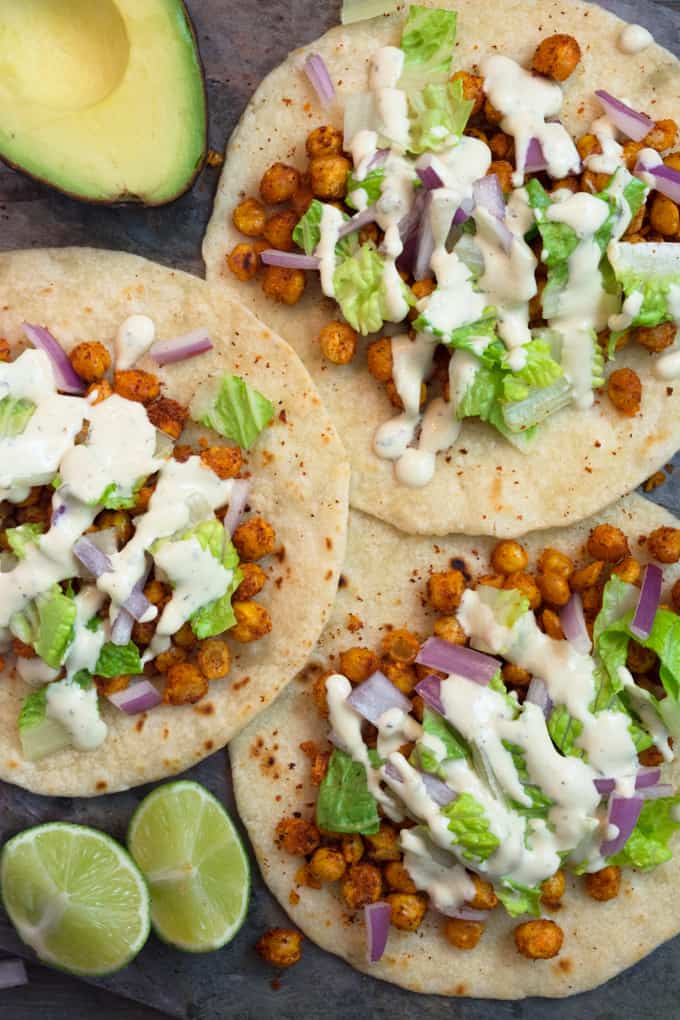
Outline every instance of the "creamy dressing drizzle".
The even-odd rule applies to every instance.
[[[339,232],[343,222],[342,212],[328,203],[323,203],[320,225],[320,240],[315,252],[320,261],[320,276],[322,291],[327,297],[334,297],[335,293],[334,282],[334,275],[336,267],[336,260],[335,249],[339,239]]]
[[[155,337],[155,326],[153,320],[146,315],[134,314],[125,319],[119,327],[114,343],[115,366],[118,371],[132,368],[137,361],[153,344]]]
[[[619,36],[619,46],[622,51],[627,54],[632,55],[642,51],[652,44],[654,40],[652,35],[647,29],[640,25],[636,24],[628,24],[622,30]]]
[[[222,596],[229,586],[233,577],[233,570],[225,568],[207,549],[203,549],[196,537],[192,535],[191,539],[163,544],[154,554],[154,561],[166,574],[173,587],[173,594],[163,611],[156,629],[158,636],[174,635],[197,610]]]

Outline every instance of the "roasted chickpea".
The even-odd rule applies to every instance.
[[[551,908],[558,907],[565,892],[566,882],[564,873],[559,869],[555,874],[541,883],[541,903]]]
[[[298,219],[303,217],[309,208],[314,198],[308,175],[304,175],[301,179],[300,185],[291,199],[291,206]]]
[[[226,641],[216,638],[212,638],[200,642],[197,658],[197,664],[204,677],[208,680],[214,680],[222,678],[228,674],[231,663],[231,659],[229,647]]]
[[[108,678],[94,676],[93,679],[99,694],[106,697],[123,690],[127,689],[130,681],[130,677],[125,675]]]
[[[75,372],[87,383],[97,382],[102,379],[111,366],[111,358],[108,350],[103,344],[97,341],[79,343],[69,352],[69,359]]]
[[[277,968],[287,968],[296,964],[300,961],[302,952],[302,942],[303,936],[295,930],[282,928],[273,928],[264,933],[256,944],[256,949],[261,958],[266,962]]]
[[[364,835],[364,839],[367,855],[371,860],[382,862],[400,860],[401,854],[398,839],[398,832],[390,823],[382,821],[378,832],[371,835]]]
[[[508,135],[501,131],[492,135],[489,141],[489,145],[492,155],[495,160],[506,160],[511,161],[514,157],[514,141],[512,136]]]
[[[544,630],[547,635],[555,640],[562,640],[564,637],[559,615],[552,609],[546,608],[542,611],[541,618],[541,622]]]
[[[494,107],[488,98],[485,98],[483,106],[483,110],[484,118],[488,124],[495,126],[500,124],[503,118],[503,114]]]
[[[413,666],[397,663],[385,657],[380,663],[380,667],[383,672],[398,690],[406,696],[410,696],[414,689],[418,681],[418,675]]]
[[[639,753],[638,760],[640,764],[646,767],[655,767],[663,764],[664,760],[663,754],[656,747],[652,746]]]
[[[413,284],[411,288],[413,294],[416,299],[420,300],[431,295],[436,288],[435,280],[428,278],[424,279],[416,280]]]
[[[290,200],[299,186],[300,180],[300,175],[297,169],[291,166],[278,162],[266,169],[260,183],[260,194],[264,202],[269,205],[275,205]]]
[[[358,863],[363,855],[364,849],[362,838],[358,833],[343,835],[341,842],[342,853],[345,861],[349,864],[354,864]]]
[[[240,202],[234,210],[232,217],[234,225],[239,232],[249,237],[260,237],[263,233],[266,220],[266,209],[255,197],[249,197]]]
[[[317,157],[341,154],[343,149],[343,133],[338,129],[328,125],[322,125],[312,130],[306,140],[306,151],[309,158],[312,159]]]
[[[541,604],[542,598],[541,593],[534,578],[529,574],[520,571],[506,576],[502,587],[507,590],[517,590],[528,599],[530,608],[534,610],[538,609]]]
[[[165,397],[159,397],[148,404],[146,408],[149,420],[155,427],[175,440],[179,439],[188,417],[188,409],[176,401]]]
[[[552,605],[560,607],[566,605],[571,596],[568,580],[558,574],[552,573],[538,573],[536,576],[536,583],[544,600]]]
[[[144,623],[134,622],[132,630],[132,639],[137,646],[141,647],[145,647],[149,645],[154,635],[156,626],[156,620]]]
[[[313,876],[322,882],[334,882],[342,878],[346,870],[346,863],[341,851],[331,847],[321,847],[315,851],[309,863],[309,869]]]
[[[619,867],[610,865],[598,871],[585,876],[585,880],[586,890],[589,896],[598,901],[607,901],[614,898],[618,895],[620,889],[621,875],[621,871]]]
[[[306,856],[313,853],[320,845],[321,841],[319,831],[315,824],[302,818],[288,817],[280,820],[276,827],[275,834],[275,841],[286,853],[296,856]]]
[[[248,643],[259,639],[267,635],[272,630],[272,623],[270,615],[267,609],[256,602],[250,601],[243,602],[233,602],[232,606],[237,622],[235,626],[230,629],[229,634],[233,639],[242,643]]]
[[[161,653],[154,658],[153,663],[155,672],[162,674],[167,673],[170,668],[177,663],[186,661],[187,653],[184,649],[173,645],[168,650]]]
[[[452,76],[450,80],[453,82],[461,80],[462,84],[463,99],[468,100],[472,100],[474,104],[472,108],[470,116],[473,116],[480,112],[484,104],[485,97],[484,90],[484,78],[466,71],[456,71]]]
[[[417,635],[403,628],[398,628],[386,633],[382,640],[382,652],[394,661],[399,663],[410,664],[414,663],[419,651],[421,642]]]
[[[186,444],[177,444],[173,450],[173,459],[174,459],[181,463],[186,462],[195,452],[191,446]]]
[[[628,647],[626,661],[626,665],[631,672],[638,675],[650,672],[658,663],[658,657],[654,651],[643,647],[634,640],[631,640]]]
[[[127,512],[120,510],[104,510],[97,517],[95,524],[96,530],[100,531],[114,528],[116,533],[116,540],[119,548],[125,545],[131,539],[133,532],[133,528],[130,516]]]
[[[612,568],[612,573],[617,575],[624,581],[631,584],[637,584],[641,575],[641,566],[639,562],[632,557],[627,556],[617,565]]]
[[[531,679],[531,674],[526,670],[514,664],[507,663],[502,666],[502,674],[504,682],[510,686],[515,687],[525,688],[529,686]]]
[[[177,645],[186,649],[192,649],[197,643],[197,639],[193,632],[190,622],[188,620],[175,634],[172,641]]]
[[[157,579],[153,579],[146,584],[143,591],[144,595],[152,605],[156,606],[160,613],[165,606],[170,600],[172,596],[172,591],[171,586]]]
[[[590,155],[601,154],[601,146],[596,136],[590,133],[586,133],[577,140],[576,145],[577,150],[582,160],[587,159]]]
[[[368,648],[357,646],[344,650],[340,655],[339,662],[340,672],[349,679],[351,683],[357,684],[361,683],[378,670],[380,665],[378,656]]]
[[[677,135],[677,125],[675,121],[671,119],[663,119],[655,122],[655,125],[642,141],[643,147],[648,147],[654,149],[659,152],[672,148],[675,143]]]
[[[434,635],[453,644],[462,645],[466,644],[467,636],[462,626],[455,615],[446,615],[438,617],[434,622],[433,627]]]
[[[321,199],[342,199],[346,196],[347,177],[352,168],[350,160],[341,154],[315,157],[310,161],[309,170],[312,190],[315,196]]]
[[[238,477],[241,470],[243,461],[242,452],[239,447],[212,446],[200,451],[201,462],[222,480]]]
[[[262,280],[262,289],[267,297],[279,303],[290,305],[296,304],[302,296],[306,285],[306,277],[304,271],[300,269],[275,266],[266,266],[264,272]]]
[[[197,667],[191,663],[185,662],[178,662],[170,667],[166,675],[165,688],[163,694],[163,701],[167,704],[175,705],[192,704],[200,700],[208,692],[208,682]]]
[[[640,410],[642,394],[642,385],[639,377],[635,371],[627,367],[623,367],[613,371],[607,380],[607,393],[613,405],[621,412],[631,417],[636,415]]]
[[[655,353],[663,350],[672,345],[675,340],[677,332],[677,327],[674,323],[668,322],[654,327],[637,327],[634,331],[634,337],[636,341],[648,350]]]
[[[367,862],[363,862],[351,866],[342,881],[341,888],[341,894],[347,906],[352,910],[356,910],[370,903],[375,902],[381,898],[382,890],[382,876],[378,867]]]
[[[653,197],[649,211],[650,225],[654,231],[667,237],[674,237],[680,228],[680,212],[677,205],[670,199],[664,195],[656,193]]]
[[[631,140],[627,140],[623,145],[622,157],[627,168],[632,172],[636,164],[639,153],[644,146],[644,142],[635,142]],[[641,210],[644,214],[644,205]]]
[[[477,587],[481,586],[485,586],[499,589],[503,588],[505,577],[500,574],[489,574],[487,575],[481,575],[477,578],[475,583]]]
[[[261,264],[261,260],[254,244],[250,242],[241,242],[234,247],[228,257],[227,262],[230,271],[242,282],[247,282],[253,279],[257,273]]]
[[[12,640],[12,652],[19,658],[31,659],[37,657],[35,652],[32,646],[22,641],[15,636]]]
[[[382,337],[369,344],[367,348],[367,366],[370,373],[374,378],[381,382],[387,382],[392,378],[393,368],[391,341],[389,337]]]
[[[540,573],[547,573],[556,574],[566,579],[570,577],[574,568],[573,560],[567,555],[558,550],[551,547],[546,547],[541,554],[538,561],[538,569]]]
[[[289,209],[273,213],[266,221],[263,233],[266,240],[272,248],[283,251],[292,251],[295,246],[292,235],[299,218],[293,209]]]
[[[511,163],[506,160],[494,160],[490,165],[487,171],[487,175],[495,174],[498,178],[499,184],[503,193],[506,194],[512,190],[512,183],[513,167]]]
[[[592,194],[601,192],[605,189],[610,179],[610,175],[606,173],[597,173],[586,169],[581,176],[581,190]]]
[[[449,943],[458,949],[465,950],[471,950],[475,948],[485,930],[485,926],[483,922],[477,921],[468,921],[456,918],[450,918],[445,922],[444,929],[444,933],[446,938]]]
[[[420,925],[427,909],[428,902],[425,896],[417,893],[413,894],[395,892],[387,894],[386,901],[391,905],[391,924],[398,929],[411,932],[416,931]]]
[[[232,538],[233,543],[242,561],[256,561],[271,553],[275,545],[275,531],[271,524],[262,517],[254,516],[236,528]]]
[[[323,356],[331,363],[341,365],[349,364],[356,354],[358,338],[358,334],[349,324],[337,321],[326,324],[321,330],[318,339]]]
[[[234,594],[234,599],[238,601],[247,601],[252,599],[263,587],[266,581],[266,574],[258,564],[254,563],[241,563],[240,567],[243,577],[239,585]]]
[[[680,612],[680,578],[674,584],[671,593],[671,599],[673,607],[676,612]]]
[[[113,393],[113,389],[111,385],[105,378],[89,385],[86,391],[86,395],[89,399],[90,404],[94,406],[109,398]]]
[[[328,717],[329,712],[327,699],[326,680],[337,671],[328,669],[315,678],[312,687],[312,696],[318,712],[324,718]]]
[[[532,64],[533,70],[561,82],[570,76],[580,61],[581,57],[580,47],[575,37],[565,34],[556,34],[542,40],[534,54]]]
[[[514,929],[514,940],[519,953],[529,959],[549,959],[557,955],[561,950],[564,936],[561,928],[551,920],[542,919],[525,922]]]
[[[145,371],[132,369],[130,370],[118,371],[114,373],[114,392],[124,398],[146,404],[156,399],[160,394],[160,383],[156,376]]]
[[[680,557],[680,529],[666,526],[655,529],[648,537],[647,548],[652,557],[662,563],[676,563]]]
[[[403,863],[395,860],[387,863],[383,869],[383,874],[386,882],[389,888],[397,892],[412,894],[416,892],[416,887]]]
[[[573,176],[569,176],[553,182],[549,190],[552,195],[555,191],[566,190],[576,193],[579,189],[579,179]]]
[[[459,606],[465,587],[465,578],[461,571],[454,569],[448,571],[432,573],[428,579],[427,586],[427,597],[432,607],[439,612],[450,614]]]
[[[490,882],[481,878],[475,874],[469,875],[475,887],[475,894],[473,898],[470,902],[470,906],[474,909],[481,910],[493,910],[498,904],[498,899]]]
[[[498,543],[493,550],[491,557],[491,564],[495,571],[506,575],[524,570],[528,564],[528,555],[526,551],[518,542],[511,540],[505,540]]]
[[[581,592],[593,586],[599,581],[604,565],[603,560],[596,560],[575,570],[570,579],[570,587],[575,592]]]
[[[600,610],[602,606],[603,588],[603,584],[599,584],[585,589],[581,594],[583,609],[586,617],[594,617]]]

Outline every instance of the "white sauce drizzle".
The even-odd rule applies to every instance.
[[[186,540],[164,543],[154,554],[155,563],[166,573],[174,591],[163,611],[156,629],[158,636],[174,635],[198,609],[221,597],[228,588],[233,578],[233,570],[225,568],[207,549],[203,549],[196,536]]]
[[[631,55],[637,54],[652,44],[654,40],[652,35],[647,29],[640,25],[636,24],[628,24],[622,29],[618,40],[620,49],[625,53]]]
[[[155,337],[155,326],[153,320],[146,315],[134,314],[124,320],[119,328],[114,342],[115,366],[118,371],[132,368],[137,361],[153,344]]]

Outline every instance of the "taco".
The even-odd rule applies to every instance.
[[[356,512],[351,515],[348,555],[334,612],[312,660],[278,701],[229,745],[236,799],[266,883],[296,924],[315,942],[371,975],[420,992],[484,997],[565,996],[598,985],[637,961],[680,929],[677,832],[680,776],[671,743],[679,734],[680,530],[671,514],[633,494],[597,517],[569,528],[537,532],[519,542],[455,537],[435,541],[403,535]]]
[[[235,294],[291,343],[311,371],[350,455],[353,505],[413,534],[483,533],[511,536],[584,518],[634,487],[675,452],[680,436],[675,346],[679,273],[680,157],[675,120],[680,102],[680,65],[674,56],[605,10],[588,4],[507,0],[492,5],[447,1],[337,28],[292,55],[260,85],[230,142],[204,251],[209,280]]]
[[[122,789],[180,771],[220,747],[275,696],[306,660],[328,616],[346,543],[348,467],[340,443],[305,369],[290,348],[245,310],[198,279],[127,254],[79,248],[0,255],[0,635],[4,646],[0,693],[0,777],[41,794],[86,796]]]

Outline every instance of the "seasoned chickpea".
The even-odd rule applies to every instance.
[[[452,613],[459,606],[465,587],[465,578],[461,571],[453,569],[448,571],[432,573],[428,579],[427,586],[427,597],[432,607],[440,613]]]
[[[459,949],[464,950],[471,950],[476,947],[485,929],[484,923],[479,921],[468,921],[456,918],[450,918],[445,922],[444,931],[445,937],[450,944]]]
[[[561,950],[564,936],[561,928],[551,920],[542,919],[525,922],[514,929],[514,938],[516,946],[520,954],[530,959],[549,959],[557,955]]]
[[[232,606],[237,622],[229,631],[230,636],[242,643],[248,643],[260,639],[270,632],[272,628],[272,621],[268,610],[256,602],[250,601],[243,602],[233,602]]]
[[[450,80],[454,82],[459,80],[462,81],[463,98],[466,100],[472,100],[474,104],[472,108],[470,116],[473,116],[480,112],[484,104],[485,97],[484,90],[484,78],[466,71],[456,71],[452,76]]]
[[[380,667],[383,673],[386,675],[393,685],[405,695],[408,696],[412,693],[418,681],[418,676],[413,666],[397,663],[385,657],[381,662]]]
[[[475,894],[473,898],[470,902],[470,906],[474,909],[481,910],[493,910],[498,904],[498,899],[490,882],[481,878],[475,874],[469,875],[475,887]]]
[[[403,863],[395,860],[387,863],[382,871],[386,882],[389,888],[397,892],[412,894],[416,892],[416,887]]]
[[[283,251],[292,251],[295,246],[292,235],[299,218],[293,209],[276,212],[269,217],[266,221],[263,233],[266,240],[272,248]]]
[[[132,369],[133,370],[115,371],[114,376],[114,392],[124,398],[146,404],[156,399],[160,394],[160,383],[156,376],[145,371]]]
[[[266,169],[260,183],[260,194],[264,202],[269,205],[275,205],[287,201],[292,198],[299,185],[300,175],[297,169],[291,166],[278,162]]]
[[[506,160],[511,161],[514,157],[514,141],[512,136],[508,135],[501,131],[492,135],[489,141],[489,145],[493,158],[497,160]]]
[[[216,638],[212,638],[200,642],[197,658],[197,664],[204,677],[209,680],[220,679],[228,674],[231,662],[230,651],[226,641]]]
[[[108,678],[94,676],[93,679],[99,693],[103,696],[107,697],[113,694],[126,689],[129,685],[130,677],[125,675]]]
[[[296,964],[300,961],[302,953],[302,934],[292,929],[278,928],[273,928],[264,933],[256,944],[256,949],[261,958],[266,962],[277,968],[287,968]]]
[[[652,557],[662,563],[676,563],[680,557],[680,529],[666,526],[654,530],[648,537],[647,548]]]
[[[569,600],[571,595],[568,580],[558,574],[552,573],[538,573],[536,576],[536,583],[544,600],[552,605],[560,607],[566,605]]]
[[[237,478],[241,470],[243,461],[242,452],[239,447],[214,446],[201,450],[200,457],[202,463],[221,479]]]
[[[341,652],[339,662],[339,671],[355,684],[361,683],[378,670],[380,665],[378,656],[367,647],[355,646]]]
[[[429,278],[414,281],[411,289],[415,299],[420,300],[432,294],[436,288],[435,280]]]
[[[541,605],[542,597],[539,589],[534,578],[529,574],[520,571],[506,576],[502,587],[507,590],[517,590],[528,599],[531,610],[536,610]]]
[[[147,623],[134,622],[132,630],[132,639],[137,646],[144,647],[149,645],[155,633],[156,621],[145,622]]]
[[[513,167],[511,163],[506,160],[494,160],[490,165],[487,171],[487,175],[495,174],[498,178],[499,184],[503,193],[506,194],[512,190],[512,183]]]
[[[197,643],[197,639],[193,632],[190,622],[188,620],[175,634],[172,641],[177,645],[184,648],[189,649],[193,648]]]
[[[410,664],[414,663],[419,651],[421,642],[415,634],[403,628],[398,628],[386,633],[382,640],[382,649],[385,654],[394,661],[399,663]]]
[[[593,586],[599,581],[604,565],[603,560],[596,560],[574,571],[570,579],[570,586],[574,592],[581,592]]]
[[[378,833],[364,836],[367,856],[372,860],[382,862],[400,860],[401,854],[398,839],[398,831],[389,823],[382,820]]]
[[[541,903],[549,907],[556,907],[560,905],[560,902],[565,892],[566,882],[564,873],[559,869],[552,876],[541,883]]]
[[[186,462],[195,452],[191,446],[186,444],[178,444],[174,447],[173,454],[173,459],[174,459],[181,463]]]
[[[187,652],[182,648],[175,646],[171,646],[168,650],[161,653],[154,658],[153,663],[156,672],[162,674],[167,673],[170,668],[177,663],[186,661],[187,657]]]
[[[367,366],[370,373],[374,378],[381,382],[387,382],[392,378],[393,368],[393,363],[391,341],[389,337],[382,337],[369,344],[366,351],[367,357]]]
[[[319,831],[315,824],[302,818],[288,817],[280,820],[276,827],[275,834],[275,841],[286,853],[298,856],[306,856],[313,853],[320,845],[321,841]]]
[[[69,359],[75,372],[87,383],[97,382],[102,379],[111,366],[111,358],[109,352],[103,344],[97,341],[79,343],[69,352]]]
[[[321,330],[318,339],[323,356],[333,364],[344,365],[350,363],[356,354],[358,338],[358,334],[349,324],[337,321],[326,324]]]
[[[22,641],[15,636],[12,640],[12,652],[19,658],[31,659],[37,657],[35,652],[32,646]]]
[[[314,199],[314,197],[309,180],[308,175],[304,175],[304,179],[301,179],[300,185],[291,199],[291,206],[298,219],[303,217]]]
[[[254,563],[241,563],[240,567],[243,577],[239,585],[234,594],[234,599],[238,601],[247,601],[253,598],[263,587],[266,581],[266,574],[258,564]]]
[[[529,686],[531,679],[531,674],[526,670],[514,664],[507,663],[502,666],[502,674],[504,682],[510,686],[524,688]]]
[[[331,847],[321,847],[315,851],[309,863],[309,868],[312,875],[321,882],[334,882],[342,878],[346,870],[346,863],[341,851]]]
[[[634,331],[634,337],[637,342],[651,352],[659,352],[672,345],[675,340],[677,332],[677,327],[674,323],[669,322],[653,327],[637,327]]]
[[[354,864],[358,863],[363,855],[364,849],[362,838],[358,833],[343,835],[341,842],[341,846],[344,860],[349,864]]]
[[[165,397],[159,397],[148,404],[146,410],[150,422],[158,429],[176,440],[180,437],[188,416],[188,409],[176,401]]]
[[[642,141],[643,147],[649,147],[659,152],[672,148],[675,143],[677,135],[677,125],[675,121],[671,119],[663,119],[655,122],[655,125]]]
[[[90,404],[94,406],[109,398],[113,393],[113,389],[111,385],[105,378],[89,385],[86,391],[86,395],[89,399]]]
[[[351,866],[342,881],[341,888],[341,894],[347,906],[352,910],[356,910],[370,903],[375,902],[381,898],[382,890],[382,876],[378,867],[367,862],[363,862]]]
[[[187,662],[180,662],[171,666],[166,675],[165,688],[163,694],[163,701],[168,704],[175,705],[192,704],[200,700],[208,692],[208,682],[195,665]]]
[[[639,562],[632,557],[627,556],[617,565],[612,568],[612,572],[628,583],[633,584],[637,584],[641,575],[641,566]]]
[[[505,540],[498,543],[493,550],[491,557],[491,564],[496,572],[508,575],[525,569],[528,564],[528,555],[526,551],[518,542],[511,540]]]
[[[554,182],[549,190],[553,193],[559,190],[567,190],[576,193],[579,189],[579,179],[573,176],[569,176]]]
[[[620,889],[621,875],[621,871],[619,867],[610,865],[598,871],[585,876],[585,880],[586,890],[589,896],[598,901],[607,901],[615,898],[618,894]]]
[[[596,173],[587,169],[581,176],[581,190],[592,194],[601,192],[605,189],[610,179],[610,175],[606,173]]]
[[[677,205],[670,199],[664,195],[656,193],[653,197],[649,211],[649,220],[653,230],[667,237],[674,237],[680,228],[680,212]]]
[[[532,64],[533,70],[561,82],[570,76],[578,64],[581,58],[580,46],[574,37],[566,34],[556,34],[542,40],[534,54]]]
[[[262,289],[267,297],[279,303],[290,305],[296,304],[302,296],[306,285],[306,277],[304,271],[300,269],[275,266],[266,266],[264,272],[262,280]]]
[[[391,906],[391,924],[398,929],[411,932],[416,931],[420,925],[427,909],[428,902],[425,896],[417,893],[413,894],[394,892],[387,895],[386,900]]]
[[[642,394],[642,384],[636,372],[628,367],[623,367],[613,371],[607,380],[607,393],[614,406],[623,413],[629,416],[634,416],[640,411]]]
[[[317,157],[341,154],[343,149],[343,133],[338,129],[328,125],[322,125],[312,130],[306,140],[306,151],[309,158],[312,159]]]
[[[546,547],[541,554],[538,561],[538,569],[540,573],[549,573],[556,574],[566,579],[570,577],[574,568],[573,560],[567,555],[558,550],[551,547]]]
[[[315,157],[310,161],[309,170],[312,190],[315,196],[321,199],[343,199],[346,193],[347,177],[352,168],[350,160],[339,154]]]
[[[110,528],[114,528],[116,533],[116,540],[119,547],[124,546],[131,539],[133,532],[133,528],[129,513],[122,510],[104,510],[97,516],[96,523],[96,530],[102,531]]]
[[[261,264],[261,260],[254,244],[250,242],[241,242],[234,247],[227,258],[227,263],[230,270],[241,282],[247,282],[251,280],[256,276]]]
[[[644,142],[635,142],[631,140],[627,140],[623,145],[622,157],[627,168],[631,171],[633,171],[636,164],[639,153],[644,146]],[[640,211],[644,213],[644,204]]]
[[[664,759],[662,754],[657,747],[652,746],[639,753],[638,760],[640,764],[646,767],[655,767],[663,764]]]
[[[591,155],[600,154],[602,150],[599,142],[596,136],[591,133],[586,133],[577,140],[576,145],[577,151],[583,161]]]
[[[560,640],[564,638],[563,632],[559,615],[552,609],[546,608],[542,611],[541,618],[541,623],[546,634],[550,637],[556,640]]]
[[[671,593],[671,599],[673,607],[676,612],[680,612],[680,578],[674,584]]]
[[[260,201],[253,197],[249,197],[240,202],[233,211],[232,219],[234,225],[239,232],[249,237],[260,237],[263,233],[266,220],[266,210]]]
[[[594,617],[600,610],[602,606],[603,588],[602,583],[585,589],[581,594],[583,609],[586,617]]]
[[[453,644],[462,645],[466,644],[467,636],[462,626],[456,616],[451,615],[439,616],[434,622],[433,627],[434,635]]]
[[[271,524],[260,516],[254,516],[236,528],[232,538],[233,543],[242,561],[256,561],[271,553],[275,545],[275,531]]]
[[[144,595],[152,605],[156,606],[160,613],[165,606],[170,600],[172,596],[172,588],[167,584],[157,579],[153,579],[146,584],[143,591]]]
[[[645,648],[632,639],[628,647],[626,661],[626,665],[631,672],[635,674],[644,674],[650,672],[658,663],[658,658],[656,654],[653,650]]]
[[[494,126],[499,125],[503,118],[503,114],[494,107],[488,98],[485,98],[483,108],[484,118],[489,124]]]
[[[487,575],[481,575],[477,578],[475,583],[477,587],[481,586],[485,586],[499,589],[503,588],[505,577],[500,574],[489,574]]]
[[[333,670],[328,670],[316,677],[312,686],[312,696],[318,712],[324,718],[328,717],[329,711],[327,699],[326,682],[329,676],[333,675],[337,671]]]

